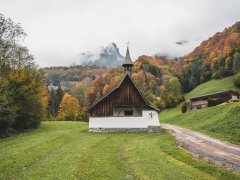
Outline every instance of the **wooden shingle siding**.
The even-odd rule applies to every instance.
[[[135,86],[129,76],[127,74],[123,80],[118,88],[115,89],[109,94],[100,101],[93,107],[89,110],[90,116],[96,117],[107,116],[113,116],[113,110],[114,106],[125,106],[140,107],[144,109],[151,109],[143,98],[139,91]]]

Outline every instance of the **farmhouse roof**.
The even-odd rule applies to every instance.
[[[191,98],[190,101],[197,100],[195,99],[202,98],[212,96],[222,94],[232,93],[238,95],[239,95],[239,92],[237,91],[231,90],[227,90],[225,91],[221,91],[212,93],[206,94],[199,96]]]

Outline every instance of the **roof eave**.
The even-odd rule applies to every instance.
[[[199,98],[208,96],[216,94],[219,94],[227,92],[231,92],[235,93],[239,95],[239,92],[237,91],[231,90],[227,90],[225,91],[221,91],[212,93],[206,94],[199,96],[191,98],[188,100],[193,100]]]

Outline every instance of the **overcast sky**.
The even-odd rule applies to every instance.
[[[120,49],[120,52],[125,55],[127,41],[131,41],[130,52],[133,60],[142,55],[152,55],[158,53],[168,54],[172,56],[181,56],[190,52],[202,41],[240,20],[240,0],[0,0],[0,13],[2,13],[16,22],[20,22],[25,31],[28,35],[24,42],[34,56],[39,66],[68,65],[74,63],[78,63],[79,53],[87,51],[96,51],[100,46],[105,46],[114,41]],[[182,45],[176,44],[177,41],[188,41]]]

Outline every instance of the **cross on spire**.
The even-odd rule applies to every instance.
[[[129,41],[125,44],[128,46],[131,44]]]

